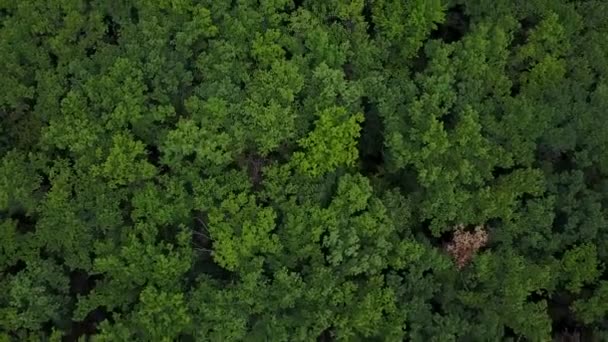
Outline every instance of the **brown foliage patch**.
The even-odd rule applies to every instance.
[[[458,225],[455,230],[452,241],[447,244],[445,248],[447,252],[451,255],[458,268],[461,269],[469,263],[478,250],[486,245],[488,241],[488,234],[483,225],[476,226],[474,231],[466,231],[464,225]]]

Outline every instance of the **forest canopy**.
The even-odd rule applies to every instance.
[[[0,341],[200,341],[608,341],[608,1],[527,0],[119,0],[0,0]]]

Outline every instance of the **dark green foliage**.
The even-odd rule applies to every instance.
[[[608,24],[608,1],[361,0],[109,1],[0,0],[0,341],[48,341],[96,339],[102,341],[530,341],[565,340],[569,335],[596,342],[608,338]]]

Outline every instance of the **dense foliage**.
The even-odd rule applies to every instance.
[[[525,0],[160,0],[156,1],[48,0],[0,0],[0,341],[71,341],[93,334],[100,341],[545,341],[553,339],[608,340],[608,1]]]

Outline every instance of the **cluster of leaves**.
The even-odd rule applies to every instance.
[[[608,119],[608,2],[551,0],[270,0],[200,1],[0,0],[0,341],[76,340],[93,334],[99,341],[312,341],[451,341],[546,340],[568,335],[590,340],[608,339]]]

